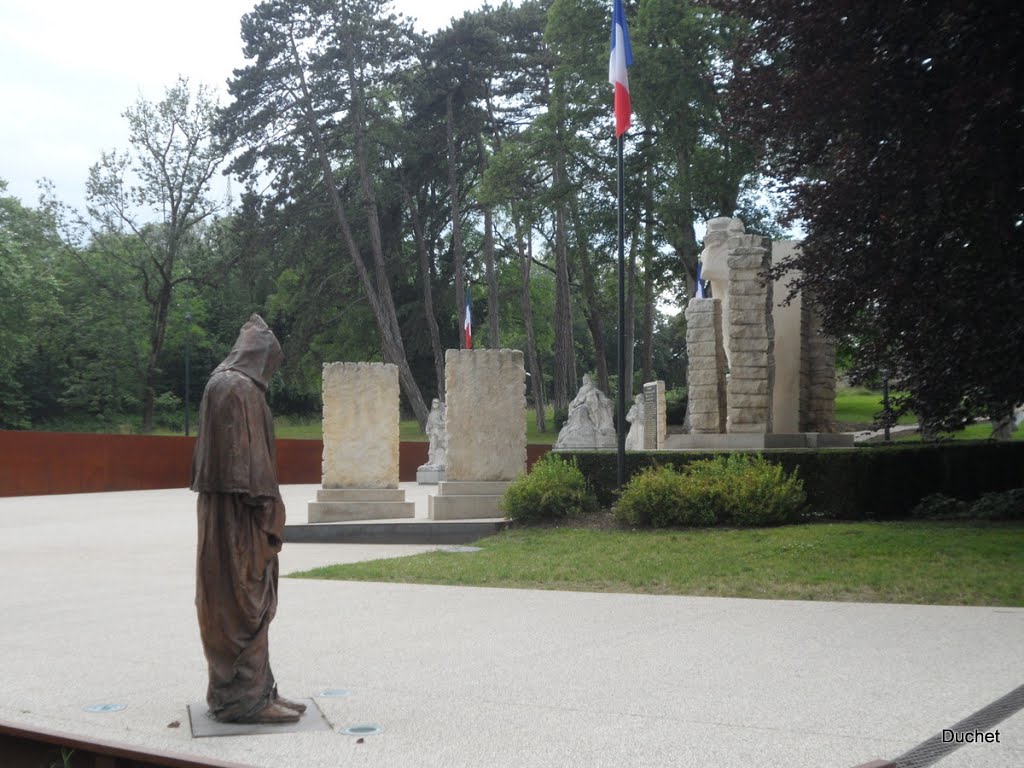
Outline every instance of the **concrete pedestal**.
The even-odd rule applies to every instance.
[[[483,481],[461,482],[445,481],[440,483],[438,495],[428,497],[428,517],[432,520],[449,520],[495,518],[504,518],[504,513],[500,508],[500,500],[511,481]]]
[[[727,434],[706,434],[668,435],[665,450],[754,450],[777,449],[854,448],[853,435],[841,433],[729,433]]]
[[[446,470],[443,468],[431,468],[423,466],[417,469],[417,475],[416,479],[418,484],[437,484],[446,480]]]
[[[308,504],[308,523],[410,518],[414,518],[415,514],[414,502],[405,500],[405,491],[401,489],[322,489],[317,491],[317,500]]]

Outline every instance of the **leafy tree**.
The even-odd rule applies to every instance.
[[[392,131],[390,97],[400,73],[411,65],[418,40],[407,19],[386,12],[387,3],[380,0],[356,0],[352,2],[283,2],[272,0],[262,3],[242,19],[242,33],[249,65],[237,71],[228,88],[234,100],[222,114],[219,132],[229,145],[246,147],[230,167],[254,180],[262,173],[273,174],[281,191],[303,194],[292,182],[318,183],[330,207],[380,335],[384,361],[397,364],[403,392],[421,426],[429,413],[407,357],[392,289],[394,266],[387,258],[395,243],[386,241],[382,215],[395,208],[378,191],[379,175],[388,155],[383,140]],[[361,213],[366,229],[356,230],[351,223],[351,212]]]
[[[45,212],[27,208],[16,198],[4,195],[7,184],[0,178],[0,311],[0,411],[0,428],[27,428],[40,401],[54,398],[54,369],[39,377],[30,374],[46,371],[47,351],[52,351],[47,342],[47,330],[61,312],[59,272],[55,265],[60,245],[55,223]]]
[[[1020,306],[1024,280],[1024,117],[1019,94],[1024,46],[1024,8],[937,0],[894,0],[888,3],[821,2],[789,3],[778,0],[715,0],[715,5],[750,21],[752,35],[741,42],[732,102],[749,136],[764,145],[766,171],[783,182],[792,199],[790,218],[803,221],[808,236],[791,266],[803,271],[797,286],[821,302],[827,332],[856,337],[855,356],[861,369],[890,368],[896,386],[910,393],[901,406],[914,409],[927,429],[956,428],[971,414],[1002,415],[1024,399],[1024,317]]]
[[[215,105],[208,88],[201,86],[193,91],[186,80],[180,78],[157,103],[141,98],[122,115],[128,120],[130,148],[105,152],[89,172],[86,189],[86,215],[71,211],[51,197],[48,203],[60,220],[69,251],[78,257],[104,297],[123,307],[138,290],[147,308],[145,361],[141,368],[143,431],[151,431],[162,352],[175,288],[212,271],[204,238],[204,226],[219,208],[209,197],[211,178],[225,154],[213,141],[212,128]]]

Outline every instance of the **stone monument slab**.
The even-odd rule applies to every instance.
[[[336,362],[323,365],[323,440],[322,483],[324,488],[397,488],[399,479],[399,379],[397,366],[391,364]]]
[[[523,353],[517,350],[451,350],[446,351],[446,428],[448,437],[446,473],[448,481],[509,481],[526,471],[526,386]]]

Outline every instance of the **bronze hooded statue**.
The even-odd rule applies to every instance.
[[[306,706],[279,697],[269,662],[268,631],[278,604],[278,554],[282,545],[285,514],[276,476],[276,456],[272,416],[264,395],[269,381],[284,359],[280,344],[261,317],[255,313],[243,327],[230,355],[212,372],[200,404],[199,431],[192,462],[191,489],[199,493],[196,603],[200,632],[209,671],[207,702],[212,717],[221,722],[282,723],[298,721]]]

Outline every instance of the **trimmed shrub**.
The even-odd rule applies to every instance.
[[[996,520],[1024,520],[1024,488],[1018,488],[1003,492],[984,493],[971,507],[971,516],[979,519]]]
[[[887,520],[906,518],[917,503],[930,494],[939,493],[969,501],[977,499],[984,493],[1006,491],[1024,486],[1024,441],[958,441],[934,445],[918,444],[860,447],[854,449],[772,450],[762,452],[765,459],[789,473],[799,470],[811,512],[818,518]],[[610,507],[616,500],[616,455],[614,451],[572,453],[601,505]],[[627,452],[625,459],[626,480],[651,466],[670,466],[678,470],[692,463],[722,455],[715,452],[664,452]]]
[[[970,506],[965,502],[953,498],[942,493],[933,493],[923,498],[911,511],[911,518],[940,519],[961,518],[969,516]]]
[[[927,496],[918,503],[911,512],[912,517],[935,519],[1024,520],[1024,488],[1000,492],[986,493],[971,504],[940,493]]]
[[[678,472],[669,467],[658,467],[643,471],[627,484],[614,508],[615,515],[619,520],[637,525],[663,527],[675,525],[700,526],[719,524],[734,524],[744,526],[776,525],[797,519],[806,501],[803,485],[795,473],[787,475],[780,466],[770,463],[761,456],[733,453],[691,463]]]
[[[651,467],[634,476],[625,487],[613,510],[616,520],[638,526],[666,527],[672,525],[707,526],[714,525],[717,520],[709,494],[702,494],[689,474],[677,472],[670,467]]]
[[[564,460],[556,453],[547,453],[533,465],[529,473],[519,477],[510,484],[501,501],[501,507],[513,520],[523,521],[555,520],[582,515],[597,509],[597,502],[575,460]]]

